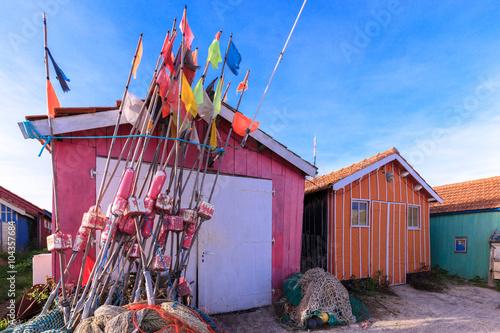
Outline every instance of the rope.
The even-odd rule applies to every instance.
[[[170,314],[165,311],[158,305],[131,304],[125,307],[129,310],[134,311],[133,316],[133,322],[135,327],[142,333],[148,333],[141,329],[137,321],[136,314],[139,311],[143,309],[149,309],[155,311],[159,314],[161,318],[168,322],[174,322],[171,324],[169,324],[154,333],[161,332],[170,327],[174,328],[176,333],[179,333],[179,326],[182,325],[187,333],[195,333],[195,331],[189,328],[190,324]],[[209,329],[211,333],[214,331]]]
[[[214,148],[208,145],[183,139],[157,136],[140,134],[132,135],[123,135],[101,136],[87,136],[71,137],[57,136],[53,137],[49,135],[45,136],[41,135],[36,129],[30,121],[23,121],[23,126],[27,135],[31,139],[41,139],[45,141],[45,142],[38,156],[40,157],[43,151],[53,138],[60,139],[97,139],[120,138],[152,138],[162,140],[168,140],[177,141],[197,145],[202,147],[209,148],[217,152],[224,152],[225,150],[221,148]]]

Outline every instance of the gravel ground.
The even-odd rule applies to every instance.
[[[468,284],[457,284],[451,280],[443,292],[439,293],[414,290],[410,285],[403,285],[391,287],[394,294],[390,296],[380,295],[373,297],[367,297],[363,300],[370,310],[372,316],[367,331],[386,332],[437,332],[441,333],[454,332],[500,332],[500,292],[491,289],[478,287]],[[269,306],[238,313],[217,315],[216,318],[233,332],[289,332],[281,326],[275,316],[273,307]],[[317,331],[347,331],[351,332],[364,331],[358,323],[346,326],[334,327],[325,327]]]

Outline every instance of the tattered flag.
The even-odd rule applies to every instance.
[[[64,93],[70,91],[70,89],[66,82],[70,82],[70,81],[66,76],[64,73],[57,64],[54,59],[49,49],[47,47],[47,51],[55,70],[56,74],[56,78],[59,82]]]

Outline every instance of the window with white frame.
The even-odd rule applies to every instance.
[[[419,210],[419,206],[408,206],[408,228],[412,228],[417,229],[420,227],[419,220],[419,215],[420,217]]]
[[[366,201],[354,201],[353,199],[351,206],[351,226],[368,226],[368,202]]]

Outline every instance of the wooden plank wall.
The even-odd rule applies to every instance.
[[[373,224],[372,210],[375,202],[385,202],[386,211],[391,206],[390,216],[397,218],[391,220],[389,246],[391,253],[389,273],[399,277],[399,262],[405,262],[405,273],[412,273],[418,271],[422,265],[430,266],[429,210],[428,195],[422,190],[414,192],[414,187],[418,183],[410,176],[402,177],[403,168],[397,161],[393,161],[334,192],[329,188],[329,221],[328,250],[329,259],[328,263],[329,271],[338,278],[344,280],[372,276],[376,273],[379,264],[373,254],[374,246],[379,247],[381,242],[386,240],[386,235],[381,235],[381,241],[378,240],[378,231]],[[369,227],[351,227],[351,202],[354,198],[369,201]],[[416,230],[407,230],[407,205],[416,205],[420,207],[420,228]],[[390,183],[386,181],[386,172],[394,172],[394,181]],[[403,278],[391,280],[397,283],[404,283]],[[387,234],[387,223],[380,229]],[[400,205],[394,205],[390,203],[403,203],[404,210]],[[406,245],[406,249],[400,248]]]
[[[431,216],[430,226],[431,230],[432,265],[437,265],[449,271],[450,274],[456,274],[460,277],[470,279],[480,276],[482,279],[487,280],[490,267],[489,268],[490,253],[489,238],[495,229],[500,229],[500,211],[494,211],[490,212],[481,212]],[[467,253],[454,253],[455,237],[467,237]]]

